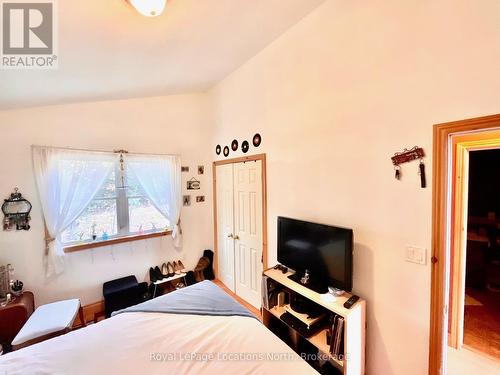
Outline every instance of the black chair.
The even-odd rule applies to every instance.
[[[141,303],[148,298],[147,295],[148,287],[146,282],[139,283],[134,275],[125,277],[103,283],[103,293],[105,305],[105,314],[106,318],[110,317],[112,312]]]

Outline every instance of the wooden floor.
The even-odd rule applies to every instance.
[[[228,294],[235,299],[245,307],[254,315],[260,320],[262,320],[261,311],[256,308],[235,294],[228,288],[227,288],[220,280],[216,279],[212,281],[220,287]]]
[[[496,293],[468,288],[466,292],[470,299],[471,296],[476,303],[465,304],[464,319],[464,346],[465,346],[500,360],[500,295]]]

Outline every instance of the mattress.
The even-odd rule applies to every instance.
[[[243,316],[217,316],[174,314],[154,312],[128,312],[86,327],[0,357],[0,374],[149,374],[277,374],[281,373],[294,374],[316,374],[316,371],[256,319]]]

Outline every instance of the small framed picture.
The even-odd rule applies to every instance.
[[[198,168],[198,175],[203,175],[204,173],[204,167],[203,165],[199,165]]]
[[[189,172],[189,166],[181,166],[181,172]]]
[[[189,195],[184,195],[183,198],[183,206],[190,206],[191,204],[191,196]]]
[[[196,196],[196,201],[197,203],[204,202],[205,202],[205,196]]]
[[[187,190],[200,190],[200,181],[196,180],[194,177],[187,181]]]

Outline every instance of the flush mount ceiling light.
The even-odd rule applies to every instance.
[[[155,17],[160,15],[163,11],[165,7],[166,0],[127,0],[138,12],[145,16],[150,17]]]

